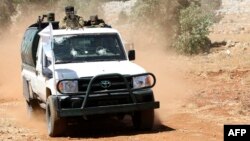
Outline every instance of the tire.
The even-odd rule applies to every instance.
[[[57,107],[55,106],[55,102],[53,101],[52,96],[49,96],[47,100],[46,109],[46,116],[48,131],[49,136],[54,137],[62,136],[64,134],[66,127],[66,123],[65,119],[59,117],[58,113],[57,112]]]
[[[22,85],[23,83],[23,95],[27,102],[28,101],[29,101],[30,98],[29,94],[30,96],[29,91],[29,85],[25,78],[24,77],[22,78],[23,82]]]
[[[152,130],[154,123],[154,109],[149,109],[151,110],[138,111],[133,114],[135,115],[132,115],[132,119],[134,128],[137,130],[141,130],[145,131]]]
[[[27,81],[23,79],[24,80],[23,83],[23,87],[24,85],[23,89],[24,95],[26,98],[26,107],[29,119],[34,119],[38,117],[40,111],[40,107],[38,102],[35,98],[34,100],[32,96],[31,98],[31,94],[33,97],[33,91],[30,85]]]

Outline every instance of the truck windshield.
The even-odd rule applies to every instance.
[[[126,58],[124,50],[122,46],[122,44],[118,35],[116,34],[88,34],[86,35],[67,35],[55,36],[54,39],[54,51],[56,64],[65,63],[89,62],[94,61],[116,61],[125,60]]]

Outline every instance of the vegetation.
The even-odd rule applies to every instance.
[[[175,48],[182,53],[192,54],[196,54],[202,51],[207,51],[209,46],[209,40],[207,36],[209,33],[209,28],[212,24],[213,23],[212,19],[212,15],[206,11],[205,11],[198,5],[192,2],[189,6],[180,10],[179,21],[179,34],[178,34],[175,42],[174,45]]]
[[[13,3],[12,5],[12,0],[1,0],[0,5],[0,27],[2,27],[6,28],[11,22],[11,15],[14,14],[15,10]]]
[[[144,25],[139,27],[139,28],[143,29],[152,27],[156,30],[164,30],[164,35],[171,32],[172,31],[174,26],[170,26],[177,22],[177,16],[178,7],[179,5],[177,1],[169,0],[137,0],[136,4],[135,5],[132,10],[131,15],[131,21],[137,25]]]
[[[209,40],[207,36],[209,33],[209,28],[214,21],[214,11],[221,5],[221,0],[215,0],[211,2],[210,0],[180,0],[176,1],[168,0],[138,0],[135,5],[133,9],[132,20],[136,22],[136,25],[141,22],[146,23],[146,25],[154,26],[154,29],[158,29],[156,34],[160,34],[166,38],[174,39],[172,40],[173,46],[178,52],[188,54],[196,54],[200,52],[207,51],[209,48]],[[147,29],[147,27],[140,26],[139,28]],[[158,37],[154,35],[150,36]],[[166,41],[170,40],[165,39]]]

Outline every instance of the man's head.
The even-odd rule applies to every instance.
[[[69,6],[65,7],[65,12],[67,17],[73,18],[74,14],[74,7],[72,6]]]
[[[96,15],[92,16],[90,16],[90,21],[92,25],[93,25],[97,24],[98,16]]]

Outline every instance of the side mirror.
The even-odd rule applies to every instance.
[[[42,74],[47,78],[52,78],[53,76],[52,72],[49,68],[45,67],[42,69]]]
[[[128,53],[128,57],[130,61],[135,60],[135,50],[129,50]]]

